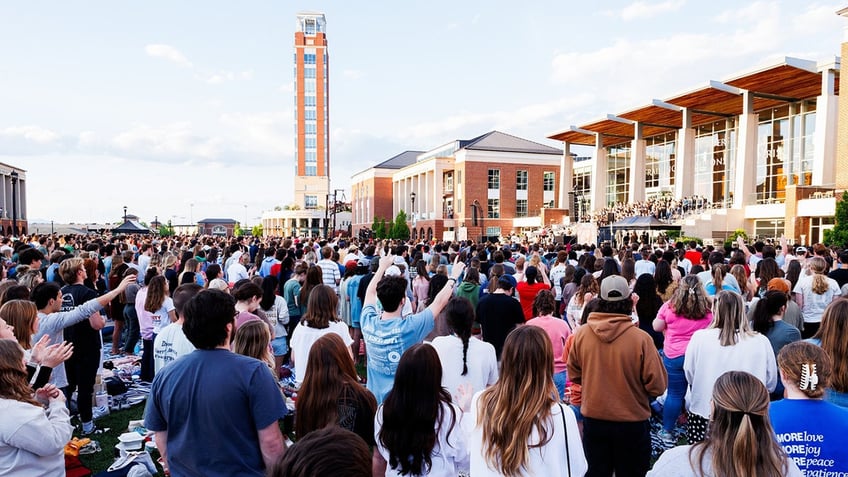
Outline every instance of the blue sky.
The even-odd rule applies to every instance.
[[[123,204],[146,220],[228,217],[255,223],[261,211],[292,202],[293,138],[292,54],[296,12],[308,10],[325,12],[330,56],[330,140],[332,187],[349,189],[351,175],[407,149],[429,149],[454,139],[474,137],[494,129],[556,146],[545,137],[555,131],[703,85],[710,79],[721,79],[784,56],[823,61],[838,54],[845,24],[834,12],[845,5],[837,2],[763,1],[758,2],[669,0],[579,2],[547,1],[314,2],[260,1],[3,2],[0,12],[0,160],[27,169],[29,219],[84,222],[119,220]]]

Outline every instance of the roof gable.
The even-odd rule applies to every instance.
[[[497,131],[492,131],[488,133],[467,141],[461,141],[461,147],[468,150],[483,150],[488,151],[511,152],[543,154],[556,154],[560,155],[564,152],[560,149],[545,145]]]

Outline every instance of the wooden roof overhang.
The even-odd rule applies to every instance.
[[[778,63],[737,76],[723,82],[713,81],[697,89],[616,115],[554,133],[548,138],[580,145],[596,146],[596,133],[602,134],[603,146],[618,144],[634,139],[634,127],[629,121],[642,123],[644,138],[673,131],[682,127],[683,112],[674,108],[689,108],[692,114],[691,127],[715,121],[721,118],[733,118],[743,113],[743,102],[742,89],[753,94],[754,112],[779,106],[788,102],[793,102],[820,96],[822,89],[822,75],[815,62],[787,57]],[[834,87],[838,96],[838,72]]]

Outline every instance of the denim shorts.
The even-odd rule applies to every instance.
[[[274,356],[283,356],[288,353],[287,336],[280,336],[282,337],[277,337],[271,341],[271,345]]]

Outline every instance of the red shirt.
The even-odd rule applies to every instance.
[[[551,288],[543,282],[537,282],[531,285],[526,282],[521,282],[517,284],[516,289],[519,295],[521,305],[524,315],[525,321],[530,320],[533,316],[532,311],[533,303],[538,293],[542,290],[550,290]]]
[[[695,250],[689,250],[685,251],[684,257],[690,261],[694,265],[699,265],[701,261],[702,253]]]

